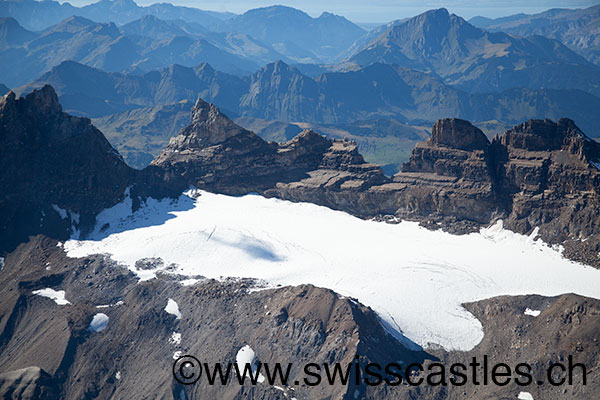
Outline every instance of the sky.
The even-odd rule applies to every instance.
[[[206,10],[227,11],[240,14],[250,9],[278,4],[285,5],[300,9],[315,17],[326,11],[341,15],[355,22],[363,22],[382,23],[397,19],[413,16],[433,8],[445,7],[451,12],[459,15],[467,19],[477,15],[489,17],[497,17],[521,13],[536,13],[552,8],[582,8],[600,4],[600,0],[454,0],[437,1],[433,0],[297,0],[133,0],[142,5],[147,5],[159,2],[167,2],[178,5],[184,5]],[[79,6],[95,2],[97,0],[68,0],[71,4]]]

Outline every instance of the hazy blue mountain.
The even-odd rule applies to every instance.
[[[219,48],[239,57],[249,60],[260,65],[271,63],[278,60],[290,61],[287,57],[281,53],[275,50],[272,46],[249,35],[243,33],[221,32],[207,32],[204,36],[205,39]]]
[[[37,34],[21,27],[15,19],[10,17],[0,18],[0,50],[8,48],[22,45],[22,44],[31,40],[37,36]]]
[[[32,0],[2,0],[0,4],[0,17],[13,17],[19,21],[21,25],[30,30],[40,31],[54,25],[71,16],[82,16],[98,22],[114,22],[120,24],[124,24],[140,18],[146,15],[153,15],[168,20],[181,19],[190,22],[207,26],[218,23],[223,20],[234,16],[234,14],[200,10],[196,8],[177,6],[167,3],[154,4],[146,7],[138,6],[133,0],[101,0],[95,3],[82,7],[75,7],[68,3],[61,4],[57,1],[49,0],[40,1]]]
[[[213,30],[225,32],[235,32],[246,33],[262,41],[269,43],[279,52],[297,62],[332,62],[357,39],[365,33],[363,29],[342,17],[328,13],[323,13],[319,18],[313,18],[302,11],[293,8],[282,6],[272,6],[263,8],[254,9],[234,18],[229,19],[213,27]]]
[[[7,93],[7,92],[11,89],[5,85],[0,83],[0,96],[2,96]]]
[[[178,21],[174,20],[170,21],[163,20],[151,15],[147,15],[121,26],[120,29],[123,34],[149,37],[156,38],[167,38],[179,36],[195,35],[208,31],[201,25],[195,25],[200,32],[185,30],[185,21]]]
[[[190,23],[182,20],[174,20],[168,21],[162,20],[154,16],[145,16],[139,19],[122,26],[120,29],[124,34],[131,35],[135,35],[157,40],[163,40],[186,36],[196,39],[204,39],[216,47],[229,53],[250,61],[259,65],[263,65],[281,59],[286,59],[283,55],[274,50],[270,45],[260,41],[247,34],[226,32],[211,32],[206,29],[202,25]]]
[[[16,0],[0,1],[0,16],[5,17],[13,17],[24,27],[30,30],[36,31],[40,31],[54,25],[70,16],[74,15],[78,9],[67,2],[62,4],[57,1]]]
[[[146,32],[147,36],[131,35],[125,34],[113,23],[97,23],[82,17],[70,17],[43,32],[33,39],[19,46],[7,48],[0,51],[0,74],[6,83],[12,86],[21,85],[37,77],[64,61],[71,60],[110,72],[133,70],[141,73],[176,64],[192,66],[207,62],[221,70],[233,73],[241,74],[253,72],[263,63],[277,58],[278,54],[269,47],[261,47],[257,42],[245,37],[238,38],[224,34],[209,35],[210,39],[189,35],[184,32],[182,37],[177,35],[181,33],[180,28],[171,23],[150,18],[137,25],[127,26],[126,31],[141,33]],[[151,35],[160,31],[165,35],[157,37]]]
[[[105,72],[72,62],[65,62],[26,86],[19,88],[17,92],[27,92],[46,83],[54,86],[66,110],[74,114],[100,117],[142,107],[153,107],[174,104],[184,100],[193,101],[199,96],[215,104],[234,117],[244,116],[269,120],[316,123],[339,124],[362,120],[393,119],[413,125],[428,125],[439,118],[456,117],[481,122],[487,121],[493,125],[512,123],[531,118],[572,118],[584,129],[594,135],[600,125],[600,116],[596,111],[600,106],[600,99],[586,92],[570,89],[537,89],[517,88],[488,93],[469,93],[446,84],[441,80],[426,73],[388,64],[376,64],[353,71],[325,73],[313,79],[283,62],[272,63],[245,78],[217,71],[207,64],[192,68],[175,65],[141,75]]]
[[[136,108],[162,106],[176,103],[186,100],[195,101],[198,96],[218,104],[225,110],[237,111],[240,97],[247,91],[247,84],[236,76],[216,71],[209,65],[205,64],[192,68],[175,65],[141,75],[117,73],[109,73],[74,62],[69,61],[62,63],[31,83],[16,89],[17,93],[27,93],[47,82],[54,87],[65,110],[72,114],[93,117],[100,117],[131,110]]]
[[[571,89],[575,88],[588,91],[593,94],[600,95],[600,69],[555,40],[537,36],[523,38],[511,36],[502,32],[491,33],[475,27],[456,15],[451,15],[444,9],[429,11],[392,27],[370,42],[361,50],[351,57],[350,61],[364,66],[379,62],[399,65],[424,71],[441,77],[446,83],[473,92],[483,92],[503,90],[515,87]]]
[[[241,114],[254,116],[260,118],[287,121],[295,120],[312,121],[320,120],[322,116],[322,104],[319,100],[320,90],[318,83],[311,78],[302,74],[297,70],[281,61],[277,61],[262,68],[251,76],[248,91],[240,100],[240,106]],[[298,120],[299,115],[306,117]]]
[[[9,85],[16,86],[24,83],[65,60],[74,60],[110,71],[125,69],[135,61],[138,50],[133,42],[122,36],[116,25],[112,23],[98,24],[81,17],[71,17],[48,29],[32,40],[19,47],[13,47],[0,52],[0,73]]]
[[[409,18],[405,18],[401,19],[395,20],[388,23],[377,26],[371,29],[366,32],[353,43],[350,47],[346,49],[341,57],[344,59],[348,58],[360,51],[369,43],[388,30],[395,26],[405,22]]]
[[[493,19],[481,17],[472,18],[469,22],[478,27],[493,31],[503,31],[518,36],[540,35],[556,39],[596,64],[600,64],[600,5],[582,9],[553,9],[535,15],[519,14],[503,18]]]

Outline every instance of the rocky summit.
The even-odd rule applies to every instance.
[[[394,177],[394,181],[407,185],[403,190],[415,197],[411,203],[405,201],[400,214],[426,216],[435,219],[462,219],[484,223],[503,218],[505,227],[521,233],[529,233],[535,228],[539,228],[539,235],[551,242],[572,242],[576,239],[591,238],[598,230],[598,209],[600,145],[585,135],[570,119],[560,119],[557,123],[549,120],[530,120],[496,137],[489,144],[482,133],[465,121],[455,120],[439,120],[434,127],[432,136],[427,142],[417,145],[409,161],[403,167],[403,171]],[[581,252],[582,260],[598,263]]]
[[[48,85],[17,100],[14,93],[10,92],[0,99],[0,189],[0,251],[9,250],[27,239],[28,235],[38,233],[62,237],[94,224],[96,214],[120,198],[132,179],[133,171],[107,141],[101,132],[92,125],[89,119],[74,117],[63,112],[54,90]]]
[[[367,181],[371,185],[386,179],[381,169],[375,165],[366,163],[353,142],[327,139],[311,130],[305,130],[289,141],[284,143],[266,142],[254,133],[238,126],[213,105],[198,100],[192,111],[191,125],[181,131],[151,164],[163,170],[167,180],[179,181],[199,187],[231,194],[247,193],[252,191],[276,194],[294,190],[301,186],[327,190],[333,188],[361,188]]]

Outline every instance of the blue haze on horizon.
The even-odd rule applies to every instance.
[[[553,8],[584,8],[600,4],[600,0],[479,0],[454,0],[436,1],[427,0],[423,1],[411,0],[240,0],[133,0],[140,5],[147,5],[163,2],[209,10],[240,14],[250,9],[275,5],[284,5],[296,8],[306,12],[315,18],[325,11],[344,16],[352,21],[362,23],[384,23],[394,20],[414,16],[430,9],[445,7],[451,12],[468,19],[478,15],[493,18],[520,13],[533,14]],[[68,0],[72,5],[81,6],[95,2],[98,0]]]

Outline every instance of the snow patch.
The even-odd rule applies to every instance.
[[[2,270],[4,266],[5,260],[3,257],[0,257],[0,271]]]
[[[117,371],[115,375],[115,379],[117,380],[121,380],[121,372],[119,371]]]
[[[170,339],[169,338],[169,343],[173,344],[178,345],[181,343],[181,333],[173,332]]]
[[[172,357],[175,360],[179,359],[181,356],[182,355],[182,351],[175,351]]]
[[[181,319],[182,315],[179,309],[178,305],[173,299],[169,298],[166,307],[163,309],[168,313],[174,315],[177,319]]]
[[[520,392],[518,396],[518,399],[521,400],[534,400],[533,396],[528,392]]]
[[[527,308],[524,313],[524,315],[526,315],[534,317],[538,317],[541,313],[541,311],[539,310],[533,310],[529,308]]]
[[[63,290],[56,291],[56,290],[49,288],[44,289],[36,290],[32,292],[34,295],[38,295],[44,297],[54,300],[56,304],[61,305],[65,305],[72,304],[66,300],[65,295],[65,291]]]
[[[244,372],[245,365],[250,364],[253,375],[256,373],[258,360],[253,349],[248,345],[244,345],[237,353],[236,358],[236,362],[240,371],[240,372]],[[259,383],[262,383],[265,379],[263,375],[259,373],[258,380]]]
[[[102,313],[99,313],[95,314],[90,323],[89,329],[93,332],[100,332],[104,330],[107,326],[109,321],[109,317],[106,314]]]
[[[183,286],[192,286],[199,282],[200,280],[201,279],[197,279],[191,278],[192,279],[187,279],[179,281],[179,283]]]
[[[142,279],[153,278],[157,271],[137,271],[134,262],[147,257],[161,257],[165,266],[175,264],[175,268],[164,272],[193,278],[203,276],[209,279],[228,277],[257,279],[267,283],[266,287],[308,284],[331,289],[343,296],[353,298],[372,308],[397,337],[403,337],[421,346],[441,346],[448,350],[469,351],[484,338],[481,323],[461,305],[503,295],[528,295],[557,296],[568,292],[600,299],[600,271],[565,259],[560,252],[538,239],[536,230],[530,235],[520,235],[504,229],[501,221],[476,233],[461,236],[422,228],[418,223],[405,221],[393,224],[362,220],[346,213],[307,203],[295,203],[253,195],[234,197],[203,192],[201,196],[192,198],[190,191],[175,201],[150,199],[132,214],[130,199],[100,213],[97,228],[87,240],[69,240],[63,245],[69,257],[83,257],[93,254],[110,254],[112,259],[127,266]],[[109,228],[99,232],[106,223]]]

